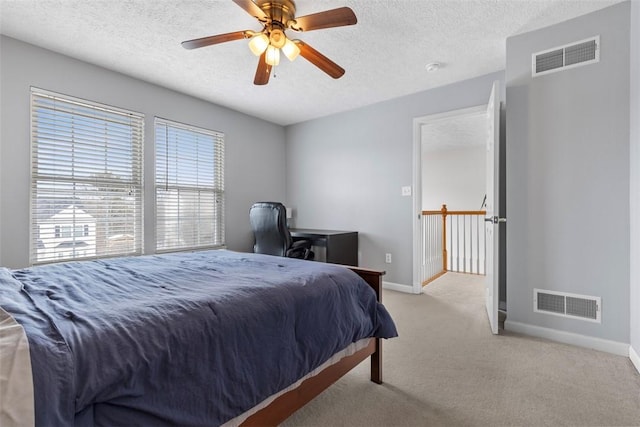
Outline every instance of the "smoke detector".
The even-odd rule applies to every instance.
[[[428,64],[425,66],[426,71],[432,73],[437,71],[441,68],[441,64],[437,62],[433,62]]]

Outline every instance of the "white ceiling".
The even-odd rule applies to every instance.
[[[181,41],[227,32],[262,29],[257,21],[230,0],[0,0],[0,33],[166,87],[282,125],[286,125],[352,109],[504,69],[505,65],[505,38],[566,20],[616,3],[621,0],[322,0],[297,0],[297,17],[343,6],[352,7],[359,21],[353,26],[319,30],[295,35],[346,69],[346,73],[341,79],[333,80],[301,57],[291,64],[284,57],[267,86],[253,86],[257,58],[249,52],[245,39],[188,51],[180,46]],[[425,64],[438,61],[444,65],[437,73],[426,73]]]
[[[482,146],[486,144],[488,124],[487,123],[486,114],[482,113],[467,114],[454,116],[443,119],[427,124],[422,125],[421,130],[421,145],[423,154],[438,151],[462,149],[466,148]]]

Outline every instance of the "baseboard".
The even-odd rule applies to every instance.
[[[406,293],[415,293],[413,292],[413,288],[412,286],[395,283],[391,282],[383,281],[383,288],[395,291]]]
[[[622,356],[629,356],[630,348],[629,343],[623,343],[564,331],[507,320],[505,322],[505,330],[511,331],[572,345],[593,349]]]
[[[629,349],[629,357],[631,361],[635,367],[638,372],[640,373],[640,357],[638,354],[630,344]]]

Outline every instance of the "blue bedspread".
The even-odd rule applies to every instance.
[[[397,333],[389,314],[376,300],[374,291],[354,273],[343,267],[307,261],[225,251],[195,252],[63,263],[17,270],[0,269],[0,305],[22,324],[29,339],[34,378],[36,423],[43,426],[86,425],[150,425],[210,426],[223,423],[241,414],[274,393],[293,383],[349,344],[365,337],[395,337]]]

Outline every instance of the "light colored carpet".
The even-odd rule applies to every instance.
[[[413,295],[384,290],[383,301],[396,321],[400,336],[383,342],[384,385],[376,385],[368,380],[369,362],[364,362],[287,420],[283,426],[553,426],[560,425],[583,426],[640,426],[640,376],[628,358],[501,331],[501,335],[493,336],[490,332],[483,299],[484,289],[481,277],[454,273],[448,273],[425,288],[423,295]]]

